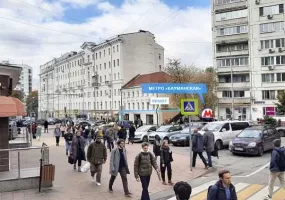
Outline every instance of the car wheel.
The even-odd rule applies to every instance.
[[[219,141],[216,141],[215,145],[218,150],[222,150],[223,148],[223,142],[221,140],[217,140]]]
[[[264,150],[263,146],[259,146],[258,149],[258,156],[262,156],[264,154]]]
[[[144,136],[142,140],[144,142],[148,142],[148,137],[146,136]]]
[[[278,131],[281,137],[285,137],[285,133],[284,130],[280,130]]]

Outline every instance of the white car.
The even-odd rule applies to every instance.
[[[165,125],[167,126],[162,126],[156,130],[156,132],[151,133],[149,136],[149,140],[151,143],[154,142],[155,138],[155,135],[158,135],[161,139],[170,141],[170,137],[173,135],[180,133],[183,128],[182,127],[178,125],[179,126],[175,125]]]
[[[147,125],[140,127],[137,129],[136,129],[135,133],[134,142],[147,142],[149,141],[148,136],[151,133],[156,131],[158,127],[154,125]]]
[[[215,137],[215,144],[218,150],[222,149],[224,146],[228,146],[231,141],[235,138],[236,138],[239,133],[246,128],[250,126],[250,123],[247,121],[220,121],[216,122],[210,122],[199,131],[202,135],[205,133],[205,129],[207,129],[213,133]]]

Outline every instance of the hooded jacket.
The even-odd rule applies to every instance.
[[[280,153],[284,153],[283,154],[285,153],[285,148],[283,147],[275,147],[272,152],[271,156],[270,167],[270,171],[273,172],[281,172],[281,170],[279,168],[278,164],[280,156]]]
[[[227,200],[226,195],[226,191],[223,185],[221,180],[216,183],[216,184],[211,187],[208,193],[208,195],[207,200]],[[229,187],[231,195],[230,200],[237,200],[237,196],[236,191],[234,185],[230,184],[230,187]]]
[[[193,134],[192,135],[192,151],[195,152],[199,152],[197,153],[203,152],[204,148],[203,140],[203,136],[199,133],[195,133]]]
[[[158,169],[158,167],[154,157],[148,150],[148,152],[144,152],[143,150],[135,157],[134,168],[134,172],[135,178],[138,178],[140,176],[151,176],[152,172],[152,167],[154,167],[156,169]]]

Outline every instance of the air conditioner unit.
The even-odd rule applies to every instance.
[[[269,19],[272,19],[273,17],[273,15],[267,15],[268,20]]]
[[[273,49],[269,49],[269,53],[274,53],[276,51]]]
[[[278,49],[278,52],[283,52],[283,50],[280,46]]]
[[[275,67],[273,66],[268,66],[268,70],[274,70]]]
[[[259,5],[257,4],[260,4],[260,0],[256,0],[255,3],[255,4]]]

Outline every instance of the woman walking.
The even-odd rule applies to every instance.
[[[155,135],[155,140],[153,146],[153,152],[155,156],[155,160],[157,160],[157,157],[160,156],[161,142],[161,138],[157,135]]]
[[[63,122],[60,126],[60,130],[62,134],[62,136],[63,138],[66,130],[66,127],[64,123]]]
[[[83,137],[81,135],[81,130],[77,130],[76,135],[77,136],[74,136],[71,144],[70,153],[70,157],[73,159],[74,163],[73,161],[74,166],[74,170],[76,170],[76,162],[78,165],[78,171],[80,172],[82,161],[82,160],[86,161],[85,150],[84,151],[85,145],[85,141]]]
[[[173,182],[171,181],[172,175],[172,170],[171,163],[173,160],[172,156],[172,152],[169,147],[168,141],[166,140],[165,139],[162,143],[161,147],[160,156],[160,165],[162,180],[164,185],[168,185],[167,184],[165,180],[165,173],[167,168],[168,184],[173,185]]]
[[[70,151],[71,145],[73,139],[73,135],[72,130],[71,128],[68,128],[66,134],[64,135],[66,147],[66,154],[67,156]]]
[[[61,133],[59,126],[60,125],[56,125],[56,128],[54,130],[54,135],[56,139],[56,146],[59,146],[59,144]]]
[[[38,140],[39,142],[42,134],[42,127],[39,125],[38,124],[36,131],[36,136]]]

